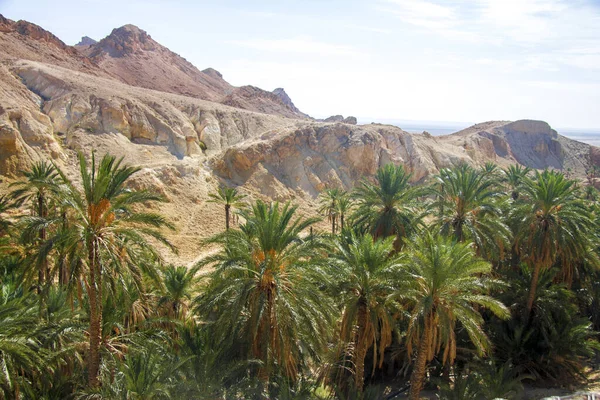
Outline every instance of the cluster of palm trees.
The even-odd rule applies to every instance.
[[[518,395],[523,380],[555,385],[582,378],[596,351],[595,332],[600,329],[599,216],[591,178],[586,186],[556,171],[533,171],[516,165],[503,170],[491,164],[477,168],[462,164],[447,169],[417,185],[402,166],[386,165],[349,192],[331,187],[319,196],[319,212],[330,220],[331,234],[314,228],[320,218],[299,216],[295,205],[250,201],[235,189],[223,187],[208,200],[224,205],[226,230],[204,242],[219,249],[191,267],[165,265],[160,252],[176,251],[163,234],[172,227],[161,215],[147,211],[164,199],[144,190],[132,190],[127,181],[137,170],[108,155],[98,163],[93,155],[79,157],[80,175],[75,183],[53,164],[40,161],[0,199],[0,387],[3,398],[308,398],[392,398],[406,390],[410,399],[418,399],[425,386],[437,390],[441,398],[478,399]]]
[[[293,218],[294,206],[259,202],[239,212],[245,223],[209,240],[223,249],[198,265],[214,267],[195,302],[199,313],[229,359],[247,363],[247,373],[256,379],[255,396],[277,397],[282,386],[298,388],[312,380],[341,398],[366,396],[378,383],[406,377],[410,387],[409,398],[417,399],[425,383],[454,382],[457,391],[469,384],[474,397],[483,395],[472,387],[494,387],[496,396],[508,395],[525,379],[557,383],[579,376],[597,345],[593,338],[597,322],[598,228],[595,204],[586,200],[586,187],[556,171],[533,171],[517,165],[502,170],[489,163],[479,169],[463,164],[444,170],[424,184],[412,185],[410,175],[401,167],[388,165],[380,169],[372,181],[365,180],[350,193],[337,188],[327,189],[319,197],[320,211],[331,223],[331,234],[313,233],[314,219]],[[477,361],[483,370],[497,369],[477,379],[462,380]]]

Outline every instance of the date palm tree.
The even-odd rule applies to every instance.
[[[218,244],[223,247],[219,252],[202,260],[199,265],[211,265],[215,270],[208,275],[209,284],[196,300],[198,310],[208,321],[212,319],[216,337],[220,337],[224,351],[233,346],[240,348],[238,355],[243,360],[260,360],[260,366],[252,373],[266,385],[272,375],[278,373],[291,380],[295,380],[301,367],[305,367],[309,357],[316,361],[325,344],[331,319],[334,313],[330,304],[318,286],[327,282],[327,277],[319,265],[323,247],[319,236],[305,238],[300,234],[318,220],[314,218],[294,218],[297,207],[288,203],[282,206],[278,203],[269,205],[259,200],[248,210],[241,212],[246,222],[237,229],[231,229],[210,239],[208,243]]]
[[[339,203],[341,199],[345,196],[345,192],[337,188],[329,188],[320,193],[319,198],[319,207],[318,212],[326,217],[331,224],[331,229],[332,235],[336,233],[337,224],[339,212]]]
[[[88,385],[96,388],[99,384],[98,375],[100,366],[101,334],[103,323],[103,303],[105,286],[111,288],[126,276],[130,278],[141,291],[142,279],[144,275],[157,279],[158,275],[153,262],[148,262],[149,257],[156,260],[161,258],[147,239],[151,238],[174,250],[159,229],[164,227],[173,228],[163,217],[154,213],[137,211],[147,207],[148,203],[163,201],[162,197],[145,190],[128,190],[127,181],[139,168],[122,165],[122,160],[106,154],[97,165],[95,155],[91,156],[90,166],[81,152],[78,160],[83,190],[78,189],[61,173],[66,186],[61,200],[71,208],[73,215],[68,229],[61,232],[57,240],[64,245],[68,253],[76,256],[79,262],[80,274],[79,278],[83,283],[89,307],[89,353],[87,359]]]
[[[588,185],[584,187],[584,198],[589,201],[593,202],[597,202],[598,200],[599,195],[598,188],[597,190],[594,186]]]
[[[419,193],[416,188],[409,186],[411,174],[407,173],[403,167],[389,164],[377,170],[375,185],[364,180],[356,189],[353,195],[357,202],[357,206],[352,219],[356,226],[370,232],[375,239],[391,236],[397,237],[395,244],[397,251],[401,248],[405,239],[420,228],[422,220],[422,216],[417,205],[416,199]]]
[[[343,193],[340,197],[337,202],[337,215],[339,215],[340,223],[340,233],[344,232],[345,224],[345,219],[347,215],[351,210],[352,206],[352,200],[347,192],[343,192]]]
[[[349,237],[342,237],[337,241],[336,250],[331,257],[332,273],[335,279],[334,291],[341,297],[343,313],[340,329],[340,338],[347,343],[352,343],[354,350],[353,359],[355,387],[362,394],[364,383],[364,366],[367,350],[373,345],[373,371],[383,363],[385,350],[391,343],[394,324],[394,306],[388,300],[389,296],[395,292],[399,266],[393,243],[395,238],[391,237],[375,241],[371,235],[357,236],[351,233]]]
[[[480,355],[490,350],[490,343],[482,328],[484,321],[479,311],[479,307],[487,308],[501,318],[508,318],[510,314],[507,308],[499,301],[487,295],[485,290],[494,282],[486,276],[491,270],[491,264],[476,256],[471,243],[457,243],[449,238],[428,233],[418,238],[410,247],[404,261],[406,266],[406,276],[397,292],[396,297],[408,308],[409,322],[407,333],[407,350],[410,355],[416,349],[416,356],[411,377],[410,399],[418,399],[426,377],[427,363],[442,351],[442,363],[452,364],[456,355],[456,338],[457,322],[466,332]]]
[[[59,178],[58,172],[54,165],[44,161],[33,163],[31,170],[23,173],[25,179],[15,182],[9,186],[12,188],[11,195],[15,202],[20,205],[26,203],[30,205],[33,211],[33,216],[26,221],[25,231],[35,230],[37,238],[36,243],[38,245],[47,241],[47,230],[48,224],[45,222],[49,215],[50,209],[50,204],[56,196],[58,190]],[[41,300],[40,305],[44,309],[45,298],[47,290],[46,285],[51,281],[49,263],[46,256],[37,257],[37,261],[30,264],[37,266],[38,280],[38,291]]]
[[[503,180],[511,191],[511,196],[513,200],[518,200],[522,187],[525,183],[525,181],[531,170],[529,167],[524,167],[518,164],[514,164],[516,165],[511,165],[507,168],[502,170],[504,176]]]
[[[480,171],[479,172],[487,179],[493,181],[493,183],[497,183],[499,179],[499,169],[498,167],[495,163],[487,161],[484,165],[480,167]]]
[[[189,303],[192,299],[193,293],[198,280],[196,276],[199,268],[196,266],[189,268],[182,266],[167,265],[161,273],[164,286],[163,292],[158,301],[158,305],[166,307],[168,315],[175,318],[185,319],[189,307]]]
[[[210,202],[220,204],[224,206],[225,212],[225,216],[226,230],[229,230],[230,226],[231,216],[232,210],[243,208],[247,204],[243,201],[246,196],[238,192],[239,191],[235,188],[220,187],[215,195],[215,193],[208,194],[211,200],[207,200]]]
[[[477,247],[479,254],[489,256],[493,253],[501,253],[510,236],[510,230],[502,220],[502,213],[498,203],[503,195],[494,188],[496,182],[466,164],[462,164],[451,169],[444,170],[435,178],[437,183],[432,190],[436,198],[433,207],[443,210],[438,222],[441,234],[453,237],[458,242],[469,240],[473,241]],[[443,191],[439,190],[443,186]]]
[[[0,198],[0,238],[4,236],[8,233],[8,229],[10,228],[12,224],[8,217],[5,215],[12,207],[13,209],[14,204],[11,200],[8,195],[2,195]]]
[[[517,248],[520,254],[532,269],[531,285],[527,302],[527,314],[530,315],[534,305],[540,272],[550,268],[556,261],[560,260],[562,272],[567,281],[572,277],[572,269],[576,262],[582,259],[589,247],[589,235],[594,226],[593,218],[586,203],[581,200],[577,188],[576,181],[567,179],[562,173],[546,170],[542,172],[536,172],[535,177],[527,180],[523,188],[527,201],[517,208],[514,215],[519,224],[515,239]]]
[[[39,374],[45,372],[46,366],[44,361],[46,352],[41,347],[36,335],[39,322],[35,299],[23,291],[11,282],[2,282],[0,289],[0,363],[2,367],[0,375],[0,392],[3,398],[21,398],[20,393],[25,390],[25,386],[34,384],[23,374]]]

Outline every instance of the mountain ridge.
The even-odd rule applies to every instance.
[[[80,42],[74,46],[69,46],[50,32],[35,24],[25,21],[13,21],[0,14],[0,61],[4,59],[27,59],[56,65],[99,76],[111,77],[131,85],[224,103],[225,102],[255,111],[288,117],[305,119],[309,117],[295,108],[289,106],[277,96],[271,96],[271,92],[257,88],[249,97],[245,86],[238,88],[224,80],[222,74],[212,68],[208,68],[201,71],[191,63],[154,40],[147,32],[132,24],[113,29],[109,35],[99,41],[84,36]],[[243,97],[243,101],[235,100]]]

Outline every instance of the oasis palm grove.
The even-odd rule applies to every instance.
[[[216,249],[191,267],[166,264],[160,254],[177,250],[167,239],[171,223],[159,214],[147,211],[149,206],[165,199],[147,190],[134,190],[127,182],[138,170],[107,154],[100,160],[79,155],[79,183],[73,182],[53,163],[38,162],[0,198],[0,322],[1,397],[6,399],[73,398],[79,399],[246,398],[319,398],[360,399],[391,398],[406,392],[410,399],[418,399],[423,389],[434,391],[439,398],[481,399],[521,397],[524,385],[556,386],[585,380],[599,348],[596,339],[600,324],[600,218],[593,177],[586,183],[570,179],[557,170],[532,171],[519,165],[501,169],[491,163],[479,168],[462,164],[443,170],[423,183],[411,184],[411,176],[402,166],[386,165],[349,192],[334,187],[321,192],[319,213],[329,221],[331,232],[320,231],[313,226],[320,218],[299,216],[295,205],[254,201],[233,188],[223,187],[207,200],[223,204],[225,230],[203,243]]]

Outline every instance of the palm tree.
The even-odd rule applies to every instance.
[[[418,399],[425,379],[428,362],[443,349],[442,363],[452,364],[456,355],[456,332],[458,322],[467,333],[471,341],[481,355],[490,349],[489,341],[482,328],[484,321],[477,307],[485,307],[500,317],[509,318],[509,310],[500,302],[484,293],[492,282],[485,275],[491,271],[491,265],[475,255],[472,245],[467,243],[457,243],[448,238],[426,234],[419,237],[409,250],[405,258],[407,275],[397,293],[396,297],[407,306],[409,317],[409,323],[407,333],[407,350],[410,355],[416,345],[416,356],[411,377],[410,399]]]
[[[336,212],[340,219],[340,232],[343,232],[345,227],[345,217],[350,211],[352,207],[352,201],[348,193],[344,192],[339,198],[337,202]]]
[[[168,315],[177,318],[185,319],[190,300],[192,299],[193,291],[198,280],[196,276],[199,267],[195,266],[189,269],[184,266],[178,266],[168,265],[161,273],[164,286],[164,291],[158,302],[158,306],[166,306]]]
[[[352,216],[355,225],[371,233],[374,239],[391,236],[396,236],[395,246],[397,250],[401,248],[405,238],[416,232],[421,224],[422,216],[419,212],[416,201],[419,192],[409,185],[411,174],[407,173],[403,167],[389,164],[377,170],[376,178],[377,184],[372,184],[364,180],[355,190],[354,197],[358,202],[358,207]]]
[[[36,336],[39,323],[37,312],[37,307],[33,298],[11,282],[2,282],[0,289],[0,364],[2,368],[0,375],[0,390],[5,395],[1,398],[21,398],[20,393],[25,386],[34,384],[24,374],[39,374],[45,370],[44,356],[46,352],[40,348],[40,344]]]
[[[462,164],[450,170],[442,170],[436,178],[436,182],[442,190],[435,186],[431,189],[436,198],[433,206],[443,210],[438,222],[440,226],[440,232],[445,235],[451,235],[456,241],[461,242],[472,240],[476,245],[479,253],[488,255],[494,251],[501,253],[510,233],[509,228],[502,222],[501,213],[497,203],[502,194],[494,189],[495,182],[466,164]]]
[[[373,345],[373,372],[377,365],[382,366],[385,349],[391,344],[394,321],[392,304],[388,301],[388,297],[395,292],[399,266],[393,245],[395,238],[391,237],[381,240],[374,240],[371,235],[357,236],[350,234],[348,238],[342,237],[337,241],[336,252],[331,256],[332,272],[336,282],[334,289],[335,293],[341,296],[343,308],[340,337],[344,342],[353,344],[354,352],[353,357],[355,388],[362,394],[364,383],[364,364],[367,351]]]
[[[11,209],[14,205],[8,195],[2,195],[0,198],[0,238],[6,235],[9,229],[12,224],[10,220],[6,218],[5,213]]]
[[[332,234],[336,233],[337,220],[339,211],[338,204],[341,198],[345,196],[345,192],[337,188],[331,188],[327,189],[320,193],[319,198],[319,207],[318,212],[321,214],[326,216],[331,224],[331,228]]]
[[[497,181],[498,175],[499,170],[497,165],[495,163],[487,161],[480,169],[480,173],[486,178],[493,181]]]
[[[226,230],[229,230],[230,226],[231,213],[232,209],[242,209],[246,204],[242,201],[246,196],[238,192],[238,190],[234,188],[219,187],[217,194],[212,193],[208,196],[212,199],[208,202],[216,203],[224,205],[225,210],[225,214]]]
[[[58,241],[65,245],[68,254],[75,254],[79,259],[80,277],[87,295],[89,306],[89,354],[87,358],[88,382],[91,387],[96,387],[99,383],[98,378],[103,320],[103,298],[105,284],[111,283],[110,287],[121,281],[124,276],[130,277],[141,291],[143,275],[158,277],[154,262],[147,262],[149,257],[157,260],[161,258],[147,239],[152,238],[174,249],[158,229],[163,227],[174,228],[161,216],[154,213],[136,211],[136,206],[143,205],[145,209],[149,202],[163,201],[162,197],[144,190],[129,190],[126,185],[128,180],[139,168],[121,165],[123,160],[106,154],[97,166],[94,152],[91,157],[90,167],[82,153],[79,153],[79,164],[83,191],[79,190],[62,174],[66,186],[62,201],[70,207],[74,214],[68,230],[61,231]]]
[[[13,188],[11,194],[12,198],[20,205],[26,202],[31,204],[35,215],[31,222],[37,233],[39,243],[44,243],[47,238],[47,225],[45,221],[48,216],[50,209],[50,203],[56,195],[58,188],[59,179],[59,174],[56,168],[53,164],[42,161],[33,164],[31,171],[25,171],[24,174],[25,179],[14,183],[9,186]],[[40,257],[38,261],[38,292],[42,300],[39,304],[44,308],[45,287],[51,280],[47,257]]]
[[[546,170],[540,173],[536,171],[535,178],[527,180],[523,190],[527,198],[526,202],[516,209],[514,217],[520,224],[515,236],[516,245],[518,250],[533,270],[529,295],[527,302],[527,314],[530,315],[535,301],[540,272],[550,268],[559,258],[561,263],[564,276],[569,280],[573,265],[585,255],[589,246],[588,238],[594,224],[591,214],[586,204],[580,199],[575,180],[566,179],[562,173]]]
[[[258,200],[250,210],[240,212],[246,221],[238,230],[230,230],[211,238],[208,242],[223,246],[221,251],[202,260],[199,265],[213,265],[214,271],[208,275],[209,281],[208,287],[196,300],[199,312],[209,320],[213,320],[214,334],[221,338],[223,352],[237,345],[239,349],[238,356],[244,360],[254,359],[261,361],[256,375],[263,383],[267,383],[277,367],[282,375],[292,380],[296,379],[299,367],[306,365],[308,358],[317,359],[325,343],[333,309],[318,286],[327,282],[325,275],[317,262],[322,255],[322,239],[315,235],[305,239],[299,234],[318,220],[294,218],[297,207],[287,203],[281,207],[278,203],[268,205]]]
[[[511,165],[507,168],[502,170],[504,176],[504,180],[511,191],[511,196],[513,200],[517,200],[527,177],[532,170],[528,167],[524,167],[518,164],[514,164],[516,165]]]
[[[165,352],[160,346],[150,346],[147,348],[138,348],[126,355],[125,362],[120,365],[120,370],[124,377],[124,391],[127,399],[153,400],[164,399],[171,399],[178,379],[181,379],[180,372],[182,367],[189,359],[174,360],[172,354]]]
[[[584,189],[584,198],[589,201],[595,202],[598,201],[599,194],[597,189],[593,186],[587,185]]]

